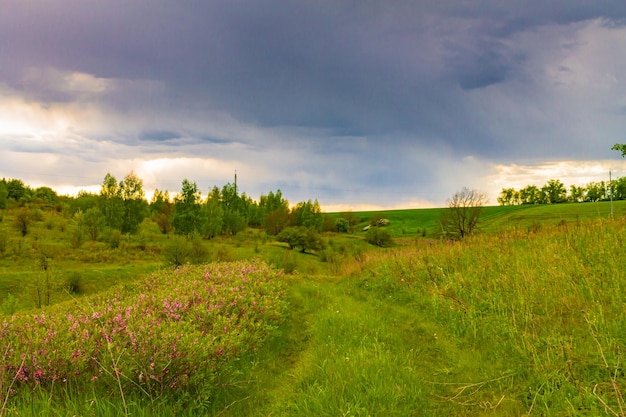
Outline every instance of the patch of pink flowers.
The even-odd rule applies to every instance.
[[[162,392],[216,379],[226,364],[243,353],[258,347],[279,323],[284,309],[279,271],[259,260],[186,267],[155,273],[131,286],[93,298],[84,298],[70,305],[53,306],[36,315],[20,314],[5,318],[0,324],[0,346],[3,386],[9,386],[14,379],[14,387],[49,384],[55,381],[76,381],[80,383],[114,384],[119,379],[128,389],[139,388],[146,392]]]

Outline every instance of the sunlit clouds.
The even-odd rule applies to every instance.
[[[316,198],[324,209],[373,209],[440,206],[461,187],[483,190],[493,205],[501,188],[518,188],[559,178],[566,186],[608,179],[609,169],[616,176],[626,175],[622,157],[610,147],[621,141],[626,130],[626,5],[623,1],[546,3],[531,0],[523,6],[491,0],[473,6],[463,2],[345,2],[287,3],[273,0],[170,3],[159,0],[131,5],[119,0],[72,3],[55,0],[44,2],[0,2],[0,177],[19,178],[31,186],[47,185],[61,192],[96,191],[107,172],[121,179],[132,170],[143,180],[147,196],[156,188],[176,195],[184,178],[196,182],[205,196],[210,188],[232,182],[236,171],[241,190],[254,198],[278,188],[291,203]]]

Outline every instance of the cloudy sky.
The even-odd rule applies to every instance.
[[[610,168],[616,176],[626,176],[626,164],[611,145],[626,141],[626,2],[622,0],[481,1],[449,0],[211,0],[80,0],[1,0],[0,5],[0,177],[21,179],[30,186],[47,185],[64,194],[84,189],[97,192],[107,171],[121,179],[132,170],[142,179],[148,195],[155,187],[176,194],[185,178],[196,182],[205,195],[213,185],[223,186],[237,174],[239,188],[254,198],[279,188],[291,203],[317,198],[325,210],[440,206],[463,186],[487,191],[493,203],[502,187],[521,187],[557,178],[569,185],[607,179]]]

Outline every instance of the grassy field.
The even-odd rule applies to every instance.
[[[487,206],[482,209],[480,230],[488,233],[510,228],[529,227],[534,224],[555,225],[562,221],[569,222],[583,220],[603,218],[609,218],[611,210],[611,202],[599,202],[595,203],[577,203],[550,205]],[[414,209],[359,212],[352,213],[359,221],[355,228],[358,235],[373,217],[389,219],[391,224],[387,228],[395,238],[410,237],[438,237],[442,231],[439,220],[445,209],[439,208],[431,209]],[[613,205],[614,216],[618,217],[626,215],[626,201],[615,201]]]
[[[239,416],[418,416],[625,415],[623,358],[620,348],[626,341],[624,308],[626,237],[625,202],[614,203],[615,220],[609,220],[610,203],[593,203],[544,206],[489,207],[484,210],[481,233],[462,242],[439,241],[435,237],[441,209],[354,213],[361,220],[354,235],[329,235],[327,250],[316,255],[293,252],[254,229],[234,238],[192,243],[190,261],[239,261],[255,257],[284,270],[282,300],[287,304],[280,321],[263,344],[243,352],[220,374],[218,390],[199,385],[156,398],[132,387],[122,392],[114,385],[91,385],[87,383],[36,385],[14,396],[6,385],[0,385],[1,416],[58,415],[96,416],[121,415],[148,416],[188,415]],[[0,261],[0,304],[7,311],[10,291],[20,315],[51,314],[71,303],[92,304],[92,292],[102,297],[119,288],[135,285],[146,272],[167,272],[166,264],[178,242],[174,236],[160,235],[148,221],[142,228],[143,237],[124,238],[116,249],[104,242],[86,242],[75,249],[62,230],[62,218],[53,216],[36,224],[31,235],[21,239],[10,227],[11,213],[5,213],[0,228],[7,242]],[[383,249],[365,244],[361,230],[374,214],[388,218],[397,246]],[[51,306],[33,310],[36,288],[46,288],[41,262],[42,247],[51,254],[49,274],[54,282]],[[72,295],[62,289],[76,271],[80,276],[81,293]]]

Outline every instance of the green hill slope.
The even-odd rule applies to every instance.
[[[498,230],[519,227],[526,228],[538,224],[551,225],[568,222],[591,219],[606,218],[610,216],[611,202],[598,202],[596,203],[574,203],[550,205],[489,206],[484,207],[481,217],[481,230],[488,232],[497,232]],[[361,234],[364,227],[368,225],[373,217],[389,219],[390,223],[387,229],[395,237],[414,237],[420,235],[425,231],[426,237],[436,236],[440,229],[439,219],[446,208],[430,208],[426,209],[415,209],[354,212],[359,222],[356,227],[356,232]],[[615,201],[613,205],[614,217],[626,216],[626,201]]]

